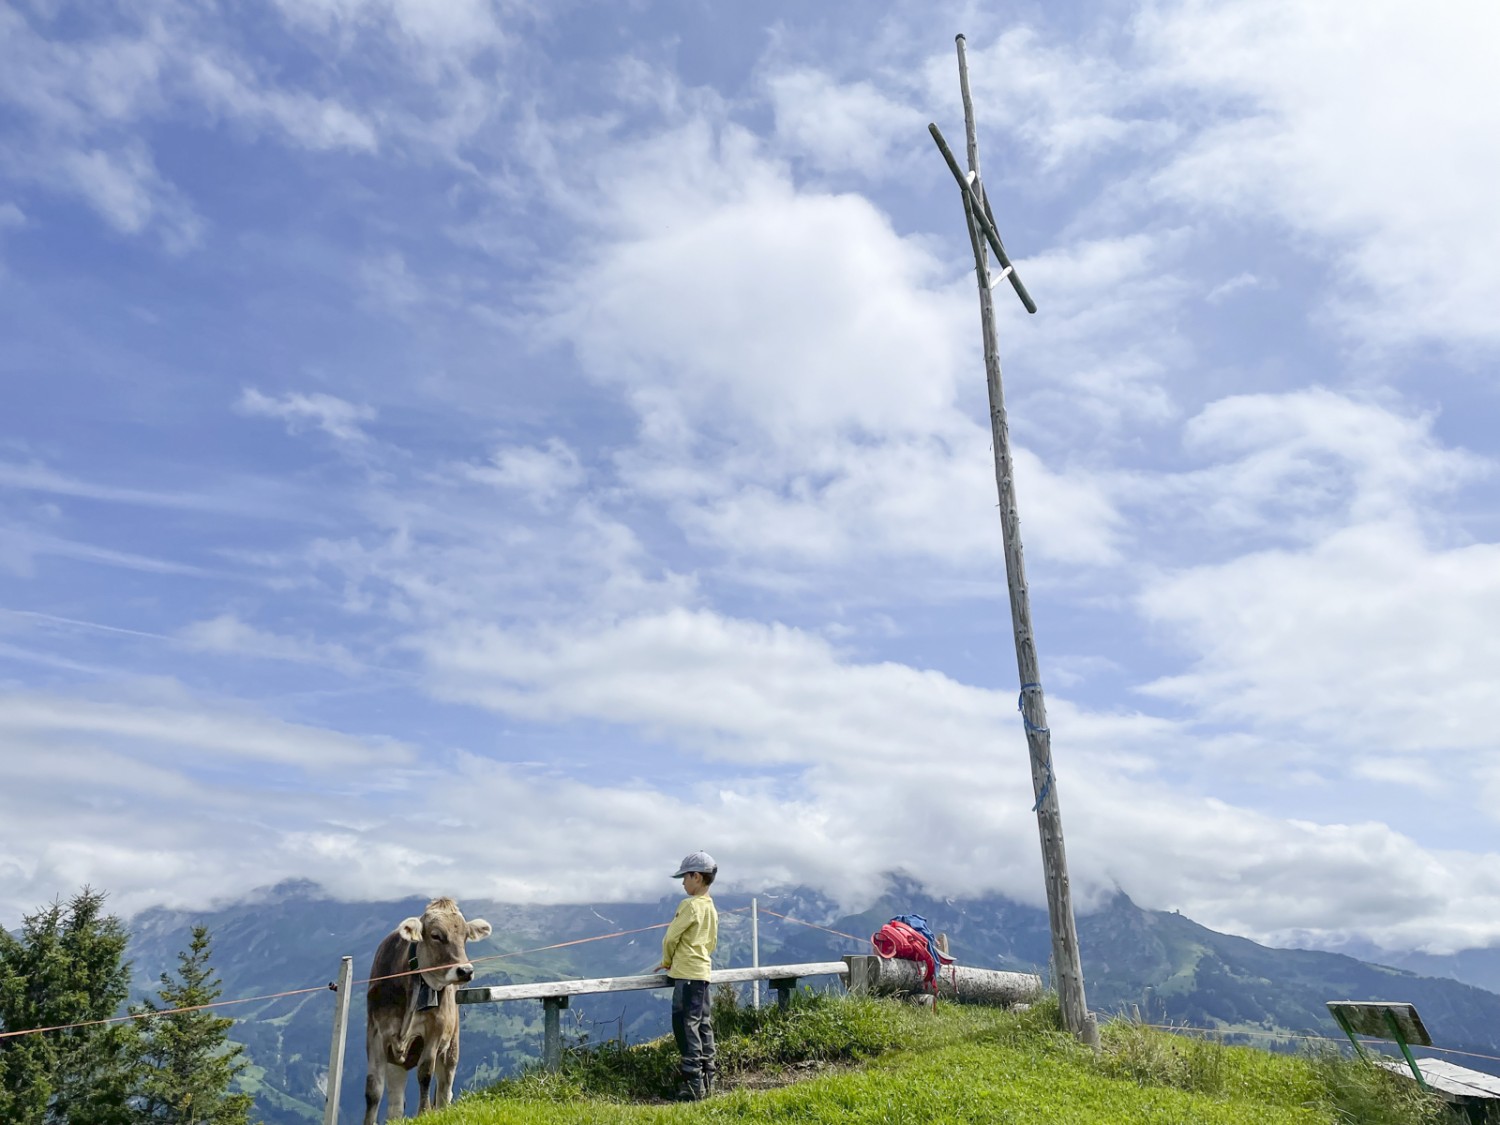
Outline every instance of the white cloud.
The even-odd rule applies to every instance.
[[[1162,171],[1156,185],[1171,196],[1216,211],[1269,218],[1335,251],[1346,283],[1333,309],[1363,338],[1390,343],[1425,339],[1494,345],[1500,338],[1493,310],[1500,287],[1500,263],[1488,249],[1500,241],[1500,223],[1488,187],[1500,179],[1500,151],[1490,141],[1500,130],[1500,101],[1493,96],[1493,43],[1500,34],[1500,9],[1482,0],[1453,4],[1440,19],[1399,0],[1349,6],[1239,0],[1213,5],[1185,0],[1148,6],[1138,25],[1141,46],[1153,60],[1155,78],[1211,114],[1210,121]]]
[[[344,734],[254,716],[212,711],[194,705],[122,703],[11,692],[0,696],[0,729],[11,735],[51,739],[63,745],[78,738],[137,745],[148,760],[154,757],[169,763],[186,750],[203,755],[196,760],[206,763],[225,757],[292,766],[311,771],[345,768],[358,765],[396,764],[408,759],[410,750],[392,742],[374,743]]]
[[[1299,551],[1271,549],[1218,565],[1181,570],[1150,584],[1139,599],[1143,615],[1183,641],[1195,659],[1190,670],[1158,679],[1148,690],[1192,705],[1201,714],[1270,730],[1291,728],[1375,755],[1393,751],[1493,753],[1496,747],[1491,688],[1500,676],[1500,644],[1491,625],[1500,616],[1500,544],[1434,549],[1412,522],[1394,519],[1346,527]]]
[[[1235,294],[1249,290],[1265,287],[1267,283],[1257,275],[1248,271],[1243,271],[1214,286],[1203,298],[1206,303],[1213,305],[1221,304]]]
[[[87,202],[106,221],[122,234],[138,234],[150,225],[157,225],[168,248],[176,252],[192,247],[201,235],[202,219],[159,174],[149,153],[140,144],[130,143],[112,152],[97,148],[66,149],[56,156],[56,175]]]
[[[963,443],[956,439],[901,442],[874,447],[854,442],[824,443],[820,460],[809,464],[789,480],[748,481],[738,488],[711,492],[678,509],[680,521],[707,541],[724,546],[739,556],[807,560],[830,566],[862,556],[914,556],[939,560],[945,566],[999,565],[1001,544],[995,475],[987,432],[971,426]],[[1122,522],[1112,500],[1098,482],[1083,473],[1053,471],[1026,448],[1011,450],[1028,548],[1038,556],[1073,564],[1098,565],[1117,561]]]
[[[1177,374],[1193,359],[1190,344],[1175,326],[1189,286],[1176,270],[1186,241],[1183,232],[1170,230],[1072,239],[1016,262],[1041,310],[1035,318],[1026,318],[1004,289],[997,305],[1003,349],[1020,348],[1028,381],[1022,382],[1007,369],[1007,395],[1028,425],[1027,440],[1056,442],[1061,449],[1128,447],[1180,417],[1181,408],[1173,392]],[[1139,330],[1146,323],[1161,326],[1147,334]]]
[[[1139,76],[1103,56],[1045,42],[1032,28],[1020,27],[1005,31],[989,44],[968,44],[970,77],[980,130],[999,129],[1020,140],[1040,157],[1042,171],[1050,174],[1113,149],[1160,149],[1176,137],[1177,125],[1130,112],[1129,105],[1149,93]],[[929,101],[952,109],[952,128],[938,122],[957,153],[964,137],[955,56],[947,51],[929,58],[924,71]],[[992,184],[1010,173],[993,152],[981,170]]]
[[[379,31],[383,36],[393,30],[398,37],[424,50],[467,55],[495,46],[505,38],[501,17],[501,5],[485,0],[449,0],[438,5],[424,0],[277,0],[277,5],[290,23],[316,26],[324,34],[337,38],[334,33],[355,30]]]
[[[158,491],[97,483],[69,476],[39,463],[22,464],[0,461],[0,487],[111,502],[189,509],[214,507],[222,503],[222,499],[188,492]]]
[[[0,525],[3,530],[4,551],[0,553],[0,561],[15,573],[29,576],[33,573],[36,558],[46,556],[72,559],[94,564],[156,574],[204,577],[224,575],[207,568],[163,557],[115,549],[66,537],[19,524]]]
[[[884,552],[992,564],[998,542],[988,429],[959,410],[961,375],[971,389],[983,386],[972,293],[953,286],[923,241],[901,237],[863,196],[798,189],[784,167],[737,130],[700,116],[646,142],[616,148],[603,161],[616,170],[603,209],[611,238],[568,272],[572,279],[553,295],[549,329],[570,340],[593,378],[623,387],[640,420],[639,443],[616,457],[624,479],[634,488],[659,499],[690,534],[737,557],[778,557],[826,566]],[[1023,449],[1016,455],[1035,552],[1068,561],[1097,564],[1114,558],[1119,528],[1110,498],[1078,468],[1056,469]],[[1120,273],[1141,269],[1145,246],[1086,248],[1083,261],[1041,265],[1042,277],[1073,271],[1105,286]]]
[[[332,100],[294,92],[263,88],[244,63],[231,57],[216,58],[198,57],[189,63],[189,80],[205,103],[238,119],[254,123],[267,123],[278,129],[296,144],[313,149],[347,149],[369,152],[377,147],[377,137],[373,126],[352,110]]]
[[[797,193],[778,166],[745,147],[749,142],[727,126],[717,155],[706,125],[693,125],[637,156],[617,194],[626,226],[579,275],[579,286],[557,294],[554,328],[570,336],[591,374],[629,388],[671,389],[675,405],[697,418],[712,414],[730,426],[751,425],[774,441],[795,442],[812,430],[845,429],[883,433],[919,431],[947,418],[952,404],[958,315],[933,284],[941,280],[938,264],[917,242],[897,237],[886,218],[861,196]],[[701,169],[688,184],[729,177],[737,184],[723,195],[705,197],[681,184],[677,163]],[[671,163],[652,165],[655,155]]]
[[[568,781],[541,801],[565,800],[604,836],[627,837],[645,823],[673,823],[694,839],[720,839],[747,881],[813,881],[854,902],[877,887],[883,871],[908,870],[943,894],[998,891],[1032,902],[1041,897],[1025,752],[1012,693],[974,688],[933,672],[887,663],[864,663],[799,630],[680,611],[606,622],[584,621],[531,633],[463,626],[431,637],[424,647],[434,690],[514,716],[555,724],[573,719],[624,724],[676,743],[684,754],[712,762],[710,775],[679,798],[662,796],[651,783],[606,794]],[[1155,773],[1170,756],[1200,757],[1203,741],[1178,724],[1142,715],[1088,712],[1061,698],[1049,705],[1076,892],[1084,905],[1118,883],[1149,905],[1175,905],[1206,922],[1265,937],[1303,927],[1331,935],[1360,931],[1396,946],[1416,940],[1461,943],[1493,932],[1493,924],[1474,926],[1500,893],[1491,873],[1499,856],[1428,851],[1384,825],[1312,825],[1187,795],[1156,781]],[[521,783],[509,770],[478,762],[457,804],[478,811]],[[623,847],[624,870],[600,872],[599,891],[616,879],[622,896],[641,878],[630,869],[667,845],[649,835]],[[547,897],[546,878],[512,872],[496,894]],[[768,764],[794,771],[785,784],[752,780]],[[566,856],[572,847],[554,825],[537,827]],[[523,871],[539,852],[528,845],[512,861]],[[818,858],[837,849],[836,874]]]
[[[867,82],[839,84],[821,70],[799,69],[774,74],[765,80],[776,117],[777,138],[785,148],[805,158],[812,166],[835,172],[850,170],[875,179],[890,172],[893,163],[906,164],[897,155],[919,147],[925,152],[925,125],[917,109],[893,100]]]
[[[520,14],[499,5],[320,0],[282,10],[310,70],[304,86],[230,36],[233,28],[145,24],[121,38],[0,59],[0,89],[19,110],[37,152],[75,175],[116,231],[165,232],[183,207],[162,172],[175,166],[142,139],[156,123],[365,154],[398,173],[412,150],[452,163],[393,177],[414,192],[452,174],[450,192],[417,197],[398,236],[334,193],[296,199],[297,215],[340,214],[361,223],[357,251],[322,258],[403,314],[412,353],[343,374],[358,393],[244,390],[236,407],[358,450],[358,469],[319,473],[320,538],[205,542],[210,498],[0,466],[0,482],[48,497],[132,503],[138,552],[101,553],[62,536],[0,536],[0,552],[65,554],[131,567],[139,588],[106,591],[183,648],[349,667],[371,644],[422,660],[436,709],[398,703],[412,729],[439,729],[468,752],[394,745],[191,699],[120,703],[96,691],[1,698],[28,792],[0,796],[0,816],[22,844],[0,852],[30,904],[91,878],[133,901],[197,901],[275,877],[301,873],[365,897],[444,887],[505,898],[638,896],[661,886],[657,863],[718,839],[744,883],[812,882],[857,898],[906,869],[949,893],[995,890],[1039,901],[1029,779],[1012,690],[918,666],[933,589],[979,584],[1003,600],[972,278],[958,208],[938,223],[879,175],[913,124],[913,79],[874,68],[843,84],[814,68],[778,70],[744,103],[623,63],[605,106],[534,94],[558,121],[504,100],[505,52]],[[1021,29],[972,52],[982,123],[1020,142],[987,153],[991,192],[1034,192],[1028,217],[1041,247],[1012,246],[1044,315],[1001,314],[1015,452],[1029,555],[1065,563],[1077,600],[1041,602],[1059,568],[1035,572],[1041,612],[1081,617],[1136,584],[1153,637],[1183,647],[1112,667],[1102,655],[1078,654],[1063,671],[1109,669],[1112,682],[1155,676],[1155,699],[1183,719],[1049,700],[1081,901],[1115,884],[1211,923],[1265,935],[1346,925],[1398,941],[1499,938],[1494,856],[1437,852],[1377,823],[1306,825],[1242,805],[1233,790],[1249,770],[1285,764],[1287,778],[1423,785],[1434,800],[1467,786],[1475,796],[1499,787],[1482,704],[1495,674],[1493,544],[1465,545],[1441,509],[1485,468],[1376,391],[1226,394],[1212,358],[1198,359],[1203,300],[1225,300],[1280,272],[1280,261],[1222,267],[1220,218],[1271,214],[1357,266],[1365,225],[1301,204],[1323,157],[1292,145],[1275,168],[1297,190],[1286,204],[1260,179],[1253,198],[1213,178],[1245,173],[1244,159],[1299,136],[1300,115],[1230,42],[1228,78],[1186,69],[1163,48],[1152,69]],[[494,224],[511,288],[477,314],[521,330],[514,352],[460,338],[434,352],[429,313],[502,291],[409,238]],[[224,607],[244,603],[140,576],[207,573],[147,553],[219,551],[253,567],[285,598],[264,621]],[[384,379],[401,379],[422,443],[401,450],[366,437]],[[506,396],[559,339],[580,356],[592,413],[577,412],[578,369],[517,400]],[[1248,8],[1153,8],[1138,43]],[[869,196],[800,182],[804,170],[866,173]],[[485,395],[467,394],[439,360],[461,353],[491,380]],[[1356,195],[1350,215],[1396,216],[1380,232],[1421,233],[1405,213]],[[29,653],[51,673],[95,675],[105,662]],[[572,739],[606,759],[610,778],[551,749]],[[1059,194],[1097,170],[1110,184],[1093,205]],[[1237,151],[1225,91],[1256,108]],[[950,54],[929,84],[956,121]],[[886,613],[897,624],[878,640],[847,623]],[[762,138],[740,123],[776,110],[778,134]],[[537,261],[554,270],[534,320]],[[493,450],[495,430],[543,435]],[[1306,381],[1288,344],[1281,377]],[[1308,745],[1341,750],[1309,770]],[[168,802],[198,811],[161,825]]]
[[[1252,531],[1313,539],[1340,527],[1402,515],[1417,516],[1433,499],[1490,473],[1493,465],[1468,451],[1445,447],[1434,437],[1432,416],[1410,416],[1376,402],[1363,401],[1316,386],[1288,393],[1234,395],[1209,404],[1182,429],[1186,451],[1215,463],[1206,469],[1165,476],[1147,489],[1158,499],[1175,492],[1190,503],[1194,514],[1222,531]]]
[[[15,177],[79,196],[120,234],[156,233],[173,253],[193,248],[201,238],[204,221],[195,205],[160,172],[148,122],[221,115],[257,129],[266,128],[298,147],[374,149],[375,129],[363,115],[331,98],[280,87],[256,74],[255,64],[221,39],[227,27],[198,20],[190,9],[170,2],[136,7],[133,19],[112,32],[72,37],[44,12],[29,18],[13,7],[0,12],[0,103],[19,109],[22,122],[4,159],[5,170]]]
[[[363,404],[355,404],[321,392],[305,393],[292,391],[278,397],[265,395],[255,388],[243,388],[235,407],[237,411],[248,416],[278,418],[287,422],[289,433],[295,434],[311,424],[339,442],[360,443],[369,439],[359,424],[372,421],[377,417],[374,408]]]
[[[318,641],[308,637],[292,637],[261,630],[245,622],[231,612],[216,617],[191,623],[177,631],[176,637],[194,649],[248,657],[324,665],[346,672],[358,670],[358,663],[343,645]]]
[[[586,474],[576,453],[564,442],[553,436],[543,447],[529,446],[513,446],[496,450],[487,466],[467,466],[462,470],[466,476],[475,481],[525,493],[540,502],[549,501],[583,483]]]
[[[252,711],[206,708],[182,697],[180,690],[156,701],[141,696],[116,702],[81,697],[12,692],[0,694],[0,726],[8,751],[8,773],[14,783],[0,789],[0,817],[7,829],[0,853],[0,911],[8,919],[87,882],[110,891],[112,907],[127,914],[154,904],[202,905],[300,871],[293,831],[315,824],[336,824],[341,811],[371,799],[371,793],[413,768],[410,748],[387,740],[362,738],[273,719]]]

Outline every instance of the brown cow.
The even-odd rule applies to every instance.
[[[431,900],[421,917],[409,917],[381,942],[371,967],[367,1004],[367,1064],[365,1125],[375,1125],[379,1104],[389,1085],[386,1121],[404,1117],[407,1071],[417,1068],[420,1094],[418,1113],[450,1104],[459,1053],[459,1027],[455,985],[471,981],[475,972],[466,955],[466,941],[487,938],[493,929],[485,920],[466,921],[457,904],[447,897]]]

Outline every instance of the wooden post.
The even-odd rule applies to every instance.
[[[751,920],[752,968],[758,968],[760,963],[758,941],[758,898],[752,898],[751,909]],[[761,987],[759,981],[753,981],[751,985],[751,992],[752,1008],[756,1010],[760,1008],[760,998]]]
[[[798,978],[794,977],[772,978],[768,983],[770,987],[776,991],[778,1008],[785,1011],[789,1006],[791,994],[796,988]]]
[[[352,983],[352,956],[342,957],[339,977],[335,994],[335,1009],[330,1050],[330,1059],[325,1094],[324,1125],[337,1125],[347,1033],[347,1025]]]
[[[980,174],[975,118],[969,84],[964,35],[958,35],[957,48],[970,180],[962,192],[971,244],[975,256],[996,476],[1016,655],[1021,688],[1020,703],[1029,750],[1056,972],[1063,1026],[1085,1042],[1098,1044],[1097,1026],[1087,1008],[1075,920],[1072,908],[1057,784],[1053,771],[1050,740],[1031,617],[1019,524],[988,261],[987,234],[995,229]],[[1007,265],[1005,275],[1018,284],[1013,268]]]
[[[560,1070],[561,1054],[560,1011],[569,1007],[570,1000],[569,996],[543,997],[544,1015],[544,1028],[543,1061],[546,1069],[554,1073]]]
[[[868,996],[874,994],[876,981],[878,977],[878,964],[879,958],[872,955],[845,955],[844,960],[848,967],[847,980],[848,991],[853,995]]]

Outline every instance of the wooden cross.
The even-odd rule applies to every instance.
[[[1098,1045],[1097,1024],[1087,1008],[1075,920],[1072,908],[1057,785],[1053,770],[1050,737],[1034,639],[1020,534],[991,291],[1001,279],[1007,279],[1030,314],[1037,309],[1002,244],[981,178],[974,113],[969,84],[964,35],[957,36],[958,63],[966,129],[968,170],[965,174],[935,123],[929,129],[960,189],[976,265],[1000,514],[1020,686],[1019,704],[1029,749],[1051,930],[1055,979],[1064,1027],[1088,1043]],[[992,249],[1001,269],[992,276],[987,253]]]

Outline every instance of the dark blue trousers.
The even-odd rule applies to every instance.
[[[711,1019],[710,982],[694,980],[675,980],[672,1001],[672,1025],[675,1041],[681,1056],[681,1070],[684,1076],[707,1076],[715,1071],[715,1045]]]

